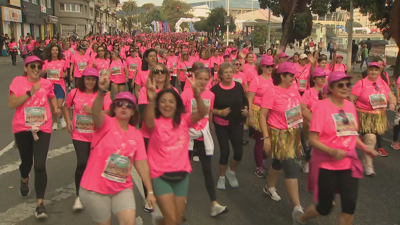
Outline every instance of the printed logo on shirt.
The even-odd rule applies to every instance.
[[[306,90],[307,85],[307,81],[305,80],[300,79],[299,82],[299,89],[302,90]]]
[[[111,154],[108,159],[105,167],[101,176],[111,181],[114,181],[120,183],[126,183],[127,179],[130,175],[130,161],[128,157],[117,154]]]
[[[338,113],[332,115],[335,124],[336,132],[336,133],[338,137],[345,136],[358,135],[358,128],[354,115],[351,113],[346,113],[346,117],[347,117],[348,123],[345,123],[346,118],[343,116]]]
[[[139,65],[135,63],[131,63],[130,66],[130,71],[136,71],[138,66]]]
[[[47,72],[47,79],[52,80],[60,80],[60,70],[54,69],[48,69]]]
[[[75,119],[75,127],[77,131],[77,132],[84,133],[94,133],[94,124],[91,115],[86,115],[76,114]]]
[[[196,99],[191,99],[191,113],[194,113],[198,111],[197,103]],[[203,101],[207,109],[209,110],[211,103],[210,99],[203,99]],[[208,112],[207,115],[204,117],[208,117]]]
[[[288,128],[291,128],[297,125],[298,124],[303,122],[303,118],[302,117],[300,105],[298,105],[285,111],[285,115]]]
[[[86,67],[87,66],[87,62],[82,62],[78,63],[78,69],[79,71],[83,71]]]
[[[47,119],[46,110],[44,107],[26,107],[24,108],[25,126],[41,126],[45,123]]]
[[[121,75],[121,67],[113,67],[111,68],[112,74],[113,75]]]

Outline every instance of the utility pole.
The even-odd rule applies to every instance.
[[[354,11],[354,9],[353,0],[351,0],[350,3],[350,13],[349,26],[347,31],[348,33],[347,53],[347,63],[346,61],[347,67],[347,71],[350,72],[352,71],[351,58],[352,60],[352,49],[353,31]]]
[[[271,37],[271,10],[272,9],[268,8],[269,12],[268,13],[268,26],[267,41],[267,49],[270,48],[271,42],[270,35]]]
[[[227,24],[227,28],[226,41],[226,45],[229,46],[229,24]],[[229,9],[229,0],[227,0],[227,16],[226,20],[227,22],[230,14]]]

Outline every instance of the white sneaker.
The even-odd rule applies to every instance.
[[[53,123],[53,131],[56,131],[58,128],[58,124],[57,123]]]
[[[200,160],[199,161],[199,156],[193,156],[193,161],[195,162],[199,162]]]
[[[215,217],[227,212],[227,207],[225,206],[221,206],[220,204],[216,203],[215,205],[211,207],[211,217]]]
[[[231,171],[229,167],[228,168],[225,174],[227,179],[228,179],[229,183],[232,188],[238,188],[239,186],[238,181],[236,177],[235,172]]]
[[[267,184],[266,184],[263,189],[263,192],[271,197],[272,200],[276,201],[280,201],[281,199],[281,198],[277,193],[277,189],[275,187],[269,188],[267,186]]]
[[[67,125],[65,119],[62,117],[60,120],[61,125],[61,129],[67,128],[66,127]]]
[[[225,177],[219,177],[217,184],[217,189],[224,190],[226,189],[225,182],[226,184]]]
[[[309,172],[309,163],[303,160],[302,159],[300,163],[303,173],[308,174]]]
[[[375,176],[376,174],[374,170],[374,167],[372,165],[368,165],[366,164],[365,163],[364,168],[365,175],[370,176]]]
[[[304,211],[302,207],[300,206],[296,206],[293,211],[292,214],[293,225],[302,225],[306,223],[303,223],[298,220],[298,218],[304,214]]]
[[[148,213],[150,213],[154,211],[153,207],[149,205],[147,200],[145,200],[144,207],[144,211]]]
[[[73,211],[75,211],[75,212],[83,209],[83,206],[81,202],[79,197],[76,197],[75,203],[74,203],[73,207]]]

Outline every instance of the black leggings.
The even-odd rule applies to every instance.
[[[185,85],[185,81],[180,81],[181,86],[181,90],[183,93]]]
[[[16,51],[10,51],[11,58],[13,66],[14,64],[15,66],[17,59],[16,58],[18,54],[18,52]]]
[[[243,154],[243,127],[240,123],[240,125],[230,126],[222,126],[215,124],[215,130],[219,145],[220,149],[220,157],[219,164],[222,165],[227,165],[228,163],[230,151],[229,145],[229,141],[231,142],[233,149],[234,153],[233,158],[236,161],[241,161]]]
[[[174,87],[176,87],[176,84],[177,76],[171,76],[170,84]]]
[[[34,165],[35,179],[35,183],[36,199],[44,199],[47,183],[46,161],[48,152],[51,135],[51,133],[46,133],[39,131],[38,134],[39,139],[35,142],[31,131],[25,131],[23,132],[15,133],[15,138],[16,144],[18,148],[21,160],[20,169],[21,178],[28,178],[32,168],[32,165]]]
[[[73,143],[75,150],[77,158],[77,165],[75,173],[75,181],[76,191],[76,195],[79,196],[79,189],[81,180],[84,172],[86,168],[87,162],[89,158],[90,152],[91,143],[89,142],[80,141],[76,140],[73,140]]]
[[[71,85],[70,74],[69,76],[70,72],[70,68],[67,68],[67,76],[65,78],[66,84],[67,82],[67,87],[70,87]]]
[[[377,141],[377,145],[378,149],[383,147],[382,144],[383,140],[382,135],[376,135]]]
[[[329,170],[320,168],[318,178],[318,203],[316,207],[316,211],[320,214],[325,216],[329,214],[332,208],[332,204],[335,195],[335,191],[338,190],[340,194],[341,198],[342,212],[348,214],[352,215],[355,211],[358,194],[359,179],[351,177],[351,170]]]
[[[149,142],[149,138],[144,138],[145,148],[147,153],[148,144]],[[144,184],[143,182],[142,183],[144,192],[146,199],[147,197],[147,189]],[[142,124],[141,122],[140,124]]]
[[[393,142],[397,142],[399,134],[400,134],[400,125],[395,125],[393,128]]]
[[[194,140],[194,147],[196,150],[196,152],[199,157],[202,167],[206,187],[209,197],[211,201],[216,201],[216,195],[214,182],[212,172],[212,155],[206,155],[205,146],[203,141]],[[191,160],[193,156],[193,151],[189,151],[189,159]]]
[[[135,88],[131,87],[133,80],[134,79],[128,79],[128,89],[130,93],[133,93],[134,89]]]
[[[298,167],[295,162],[294,159],[287,159],[283,160],[273,159],[272,164],[273,165],[271,165],[274,170],[280,171],[283,169],[285,177],[285,179],[297,179],[297,175]]]

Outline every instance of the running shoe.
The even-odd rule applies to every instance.
[[[308,174],[309,172],[309,163],[304,160],[301,160],[300,163],[303,173]]]
[[[373,165],[366,165],[365,163],[364,168],[365,175],[370,176],[375,176],[376,174],[374,170],[374,169]]]
[[[74,203],[73,207],[73,211],[77,212],[78,211],[82,210],[83,208],[83,206],[81,202],[79,197],[76,197],[75,203]]]
[[[226,189],[226,184],[225,186],[226,182],[225,177],[219,177],[217,184],[217,189],[224,190]]]
[[[148,213],[152,213],[154,211],[153,207],[149,205],[147,200],[145,200],[144,207],[144,211]]]
[[[220,204],[216,203],[215,205],[211,207],[211,217],[216,217],[222,214],[227,212],[228,211],[226,206],[221,206]]]
[[[395,150],[400,150],[400,146],[398,142],[393,142],[391,145],[391,147]]]
[[[229,183],[232,188],[237,188],[239,187],[238,180],[237,180],[235,172],[231,171],[229,167],[228,168],[225,174],[227,179],[228,179]]]
[[[258,167],[257,169],[256,167],[255,174],[258,178],[266,178],[266,174],[264,168],[262,167]]]
[[[263,192],[268,195],[269,195],[272,200],[276,201],[280,201],[281,199],[281,198],[277,193],[277,189],[275,187],[269,188],[267,186],[267,184],[266,184],[263,189]]]
[[[52,126],[53,131],[56,131],[58,128],[58,124],[57,123],[53,123],[53,128]]]
[[[199,162],[200,160],[199,161],[199,156],[193,156],[193,161],[195,162]]]
[[[304,212],[301,206],[296,206],[293,211],[292,214],[293,225],[302,225],[307,223],[300,222],[299,217],[303,215],[304,213]]]
[[[387,157],[388,155],[388,153],[383,149],[385,148],[379,148],[377,151],[379,156],[383,157]]]
[[[60,119],[61,129],[67,128],[66,127],[67,125],[65,119],[63,118]]]
[[[48,216],[44,205],[43,202],[37,207],[36,206],[35,218],[38,219],[46,219]]]
[[[30,193],[29,182],[29,177],[27,182],[23,182],[21,178],[20,187],[20,195],[23,199],[24,198],[28,197]]]

